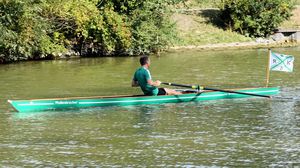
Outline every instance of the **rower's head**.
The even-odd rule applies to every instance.
[[[140,62],[141,66],[145,66],[150,67],[150,58],[147,56],[143,56],[140,58]]]

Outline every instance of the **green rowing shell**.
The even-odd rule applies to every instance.
[[[74,98],[46,99],[19,100],[7,100],[17,111],[22,112],[45,111],[57,110],[72,109],[95,107],[118,106],[127,106],[136,105],[153,104],[176,103],[197,101],[201,101],[223,99],[229,99],[240,98],[253,97],[249,95],[238,94],[234,93],[229,93],[217,91],[211,91],[207,92],[204,92],[188,94],[177,95],[155,96],[127,96],[105,97],[96,97]],[[234,91],[264,95],[273,95],[278,94],[279,88],[275,87],[273,88],[263,88],[241,89],[237,89]]]

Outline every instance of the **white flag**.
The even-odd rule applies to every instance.
[[[294,57],[290,55],[279,54],[277,53],[271,52],[270,60],[270,70],[275,71],[279,71],[292,72],[293,70]]]

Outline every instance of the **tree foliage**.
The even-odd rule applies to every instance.
[[[274,31],[274,29],[278,28],[279,24],[291,16],[291,11],[293,7],[293,2],[290,0],[222,0],[221,9],[221,16],[224,21],[227,27],[235,31],[238,31],[243,34],[247,36],[256,37],[264,37],[268,35]]]
[[[32,59],[41,58],[46,58],[50,56],[53,52],[58,51],[60,52],[64,50],[64,48],[54,42],[49,34],[51,30],[50,24],[48,24],[46,20],[40,16],[41,9],[39,1],[28,1],[8,0],[4,0],[0,2],[0,31],[2,32],[0,35],[0,62],[7,62],[12,61]]]
[[[83,56],[123,55],[126,54],[137,54],[153,52],[161,50],[169,44],[169,39],[175,37],[174,25],[170,21],[169,6],[175,4],[179,3],[183,0],[146,0],[142,1],[136,0],[63,0],[1,0],[0,5],[0,44],[0,62],[6,62],[32,59],[53,58],[68,51],[74,51]]]

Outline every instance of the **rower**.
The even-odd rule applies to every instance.
[[[148,56],[144,56],[140,58],[140,61],[141,67],[137,69],[135,73],[134,74],[132,82],[132,87],[136,87],[140,86],[145,95],[149,96],[166,95],[178,95],[183,93],[179,92],[178,92],[172,89],[164,88],[158,88],[159,85],[160,87],[161,81],[158,80],[154,81],[152,80],[149,69],[150,65],[150,59]]]

